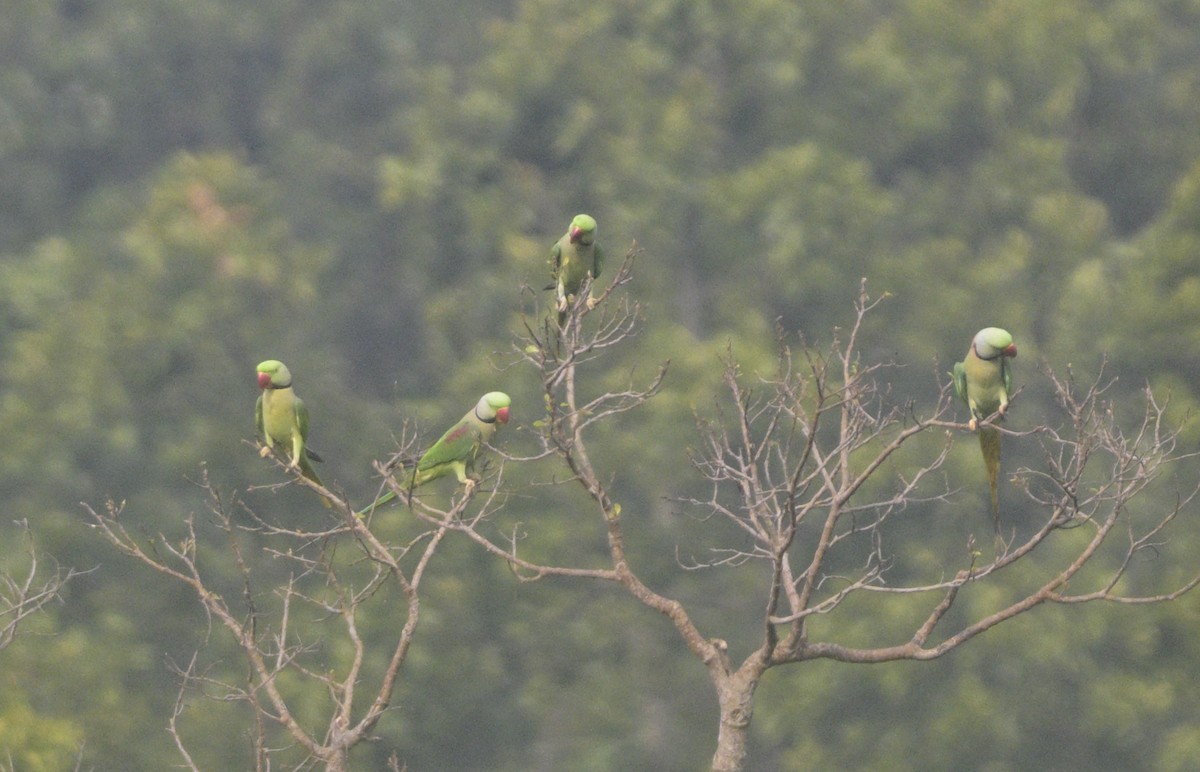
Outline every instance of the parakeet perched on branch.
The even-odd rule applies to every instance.
[[[492,440],[499,426],[509,421],[510,397],[502,392],[489,392],[481,397],[475,406],[469,411],[420,457],[414,468],[402,478],[402,487],[410,489],[452,473],[456,475],[458,482],[470,488],[476,483],[469,475],[482,445]],[[375,508],[392,500],[395,496],[395,491],[390,491],[361,512],[360,517]]]
[[[292,376],[289,370],[281,361],[267,360],[257,366],[257,382],[262,392],[258,398],[255,410],[256,429],[266,444],[261,453],[264,457],[274,450],[281,452],[290,459],[290,466],[298,468],[303,475],[314,482],[322,484],[310,460],[322,461],[319,456],[306,447],[309,425],[309,417],[304,402],[294,393]],[[328,507],[333,506],[327,498],[322,497],[322,502]]]
[[[994,413],[1004,418],[1013,389],[1013,374],[1008,359],[1016,357],[1017,349],[1009,332],[999,328],[989,327],[981,330],[976,334],[964,360],[955,364],[952,375],[956,393],[970,409],[969,427],[973,430],[979,429],[980,443],[988,475],[993,516],[997,533],[999,533],[999,517],[997,484],[1001,451],[1001,434],[995,427],[979,424]]]
[[[603,251],[595,240],[597,225],[595,219],[585,213],[575,216],[567,231],[553,246],[551,252],[552,277],[555,283],[550,286],[555,292],[555,302],[560,327],[564,324],[570,306],[579,292],[586,278],[590,276],[593,281],[600,275],[603,261]],[[589,293],[587,304],[589,309],[594,308],[596,301]]]

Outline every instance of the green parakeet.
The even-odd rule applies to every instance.
[[[999,533],[999,517],[997,484],[1001,450],[1001,434],[995,427],[980,425],[980,421],[994,414],[1004,417],[1013,388],[1012,368],[1007,359],[1017,357],[1017,349],[1009,332],[999,328],[989,327],[981,330],[976,334],[964,360],[955,364],[952,375],[956,393],[970,409],[969,425],[972,431],[979,429],[981,450],[985,461],[989,483],[993,516],[997,533]]]
[[[280,451],[290,459],[290,465],[299,469],[304,476],[318,484],[322,484],[310,461],[322,459],[306,446],[309,427],[308,412],[303,402],[295,393],[292,386],[294,380],[289,370],[281,361],[267,360],[256,366],[258,385],[262,391],[257,401],[255,411],[256,428],[266,444],[261,453],[264,457],[274,450]],[[323,496],[321,501],[329,508],[333,504]]]
[[[595,219],[585,213],[574,217],[568,231],[552,246],[551,254],[552,276],[555,282],[547,289],[554,289],[556,306],[560,327],[565,323],[568,310],[589,274],[594,281],[600,274],[603,261],[603,251],[595,239],[597,226]],[[594,308],[596,301],[589,293],[587,304],[589,309]]]
[[[415,467],[404,479],[403,488],[411,489],[451,473],[455,474],[459,483],[472,487],[476,483],[469,475],[483,443],[491,441],[500,425],[509,422],[510,397],[506,394],[498,391],[484,394],[474,407],[422,454]],[[360,516],[394,498],[396,493],[390,491],[360,513]]]

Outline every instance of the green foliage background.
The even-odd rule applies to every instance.
[[[280,479],[251,449],[254,363],[270,357],[286,360],[313,415],[312,443],[328,460],[321,475],[364,503],[375,487],[370,461],[387,456],[405,418],[433,433],[492,387],[514,395],[514,421],[502,441],[517,454],[534,447],[521,427],[541,410],[531,374],[501,369],[529,287],[546,283],[546,251],[576,211],[592,212],[614,259],[635,239],[644,251],[629,293],[645,305],[646,331],[593,376],[592,388],[673,360],[663,395],[593,438],[598,463],[615,476],[636,568],[654,588],[687,601],[702,626],[743,654],[760,607],[752,569],[684,572],[675,560],[731,538],[669,501],[699,484],[686,461],[696,413],[711,409],[727,344],[750,371],[770,369],[775,321],[820,343],[848,321],[860,278],[891,297],[867,324],[864,356],[895,361],[893,393],[927,404],[977,328],[995,323],[1012,330],[1021,348],[1015,427],[1054,421],[1054,408],[1039,363],[1093,377],[1106,357],[1119,409],[1133,413],[1146,383],[1170,398],[1179,420],[1198,402],[1200,334],[1200,4],[1194,0],[845,0],[536,0],[384,3],[203,0],[13,1],[0,28],[0,486],[5,522],[28,517],[44,550],[87,574],[0,659],[0,750],[22,770],[67,769],[78,755],[96,769],[164,769],[178,760],[163,726],[177,687],[167,662],[184,662],[205,639],[205,623],[189,594],[114,555],[85,525],[78,502],[127,499],[127,517],[170,536],[190,513],[203,519],[202,473],[227,493]],[[1200,613],[1192,597],[1159,609],[1043,608],[934,663],[857,667],[820,662],[768,673],[751,730],[754,769],[1189,768],[1200,753],[1196,667]],[[716,706],[705,675],[664,621],[609,588],[565,581],[525,585],[463,543],[437,562],[397,707],[354,761],[376,770],[393,748],[411,769],[698,769],[713,752]],[[914,508],[900,572],[946,561],[986,524],[983,474],[972,442],[958,443],[952,461],[954,506]],[[525,524],[531,549],[566,564],[603,560],[601,525],[572,490],[542,487],[516,499],[505,516]],[[204,768],[243,768],[249,746],[245,713],[197,698],[182,719],[195,756]],[[906,633],[900,610],[847,605],[828,625],[828,634],[881,642]],[[314,498],[292,490],[244,494],[265,518],[312,517]],[[1195,569],[1192,513],[1155,569],[1178,578]],[[207,658],[236,674],[236,654],[214,633]],[[547,463],[511,472],[514,482],[547,481],[556,471]],[[2,525],[0,558],[19,561],[17,531]],[[1015,446],[1005,464],[1037,463],[1036,448]],[[1164,504],[1195,472],[1182,468],[1163,488]],[[983,592],[962,600],[982,612]]]

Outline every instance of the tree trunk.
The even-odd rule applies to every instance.
[[[754,694],[760,673],[749,674],[740,670],[717,682],[718,697],[720,708],[720,720],[717,747],[712,763],[712,772],[739,772],[743,769],[746,755],[746,738],[752,715]]]
[[[345,748],[339,747],[331,750],[330,754],[324,759],[325,763],[325,772],[346,772],[347,753]]]

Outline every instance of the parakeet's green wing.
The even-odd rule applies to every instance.
[[[592,276],[593,280],[597,280],[600,275],[603,264],[604,255],[601,247],[598,243],[594,245],[594,254]]]
[[[952,373],[954,388],[957,395],[964,404],[969,404],[967,390],[967,378],[963,361],[954,364]]]
[[[263,396],[260,394],[256,402],[255,415],[255,424],[258,435],[263,437],[266,442],[270,444],[266,437],[263,415]]]
[[[294,398],[294,408],[297,426],[302,440],[307,440],[309,428],[309,415],[306,407],[300,397]]]
[[[561,264],[561,245],[558,241],[552,245],[551,252],[551,274],[552,282],[543,289],[545,290],[555,290],[557,285],[558,274]]]
[[[464,420],[448,431],[420,458],[418,469],[423,471],[442,464],[463,460],[467,458],[479,440],[479,434],[469,421]]]
[[[309,414],[306,407],[301,399],[297,397],[295,400],[295,408],[297,426],[304,444],[304,454],[308,458],[318,462],[322,462],[325,460],[319,454],[307,445],[307,439],[309,431]]]

